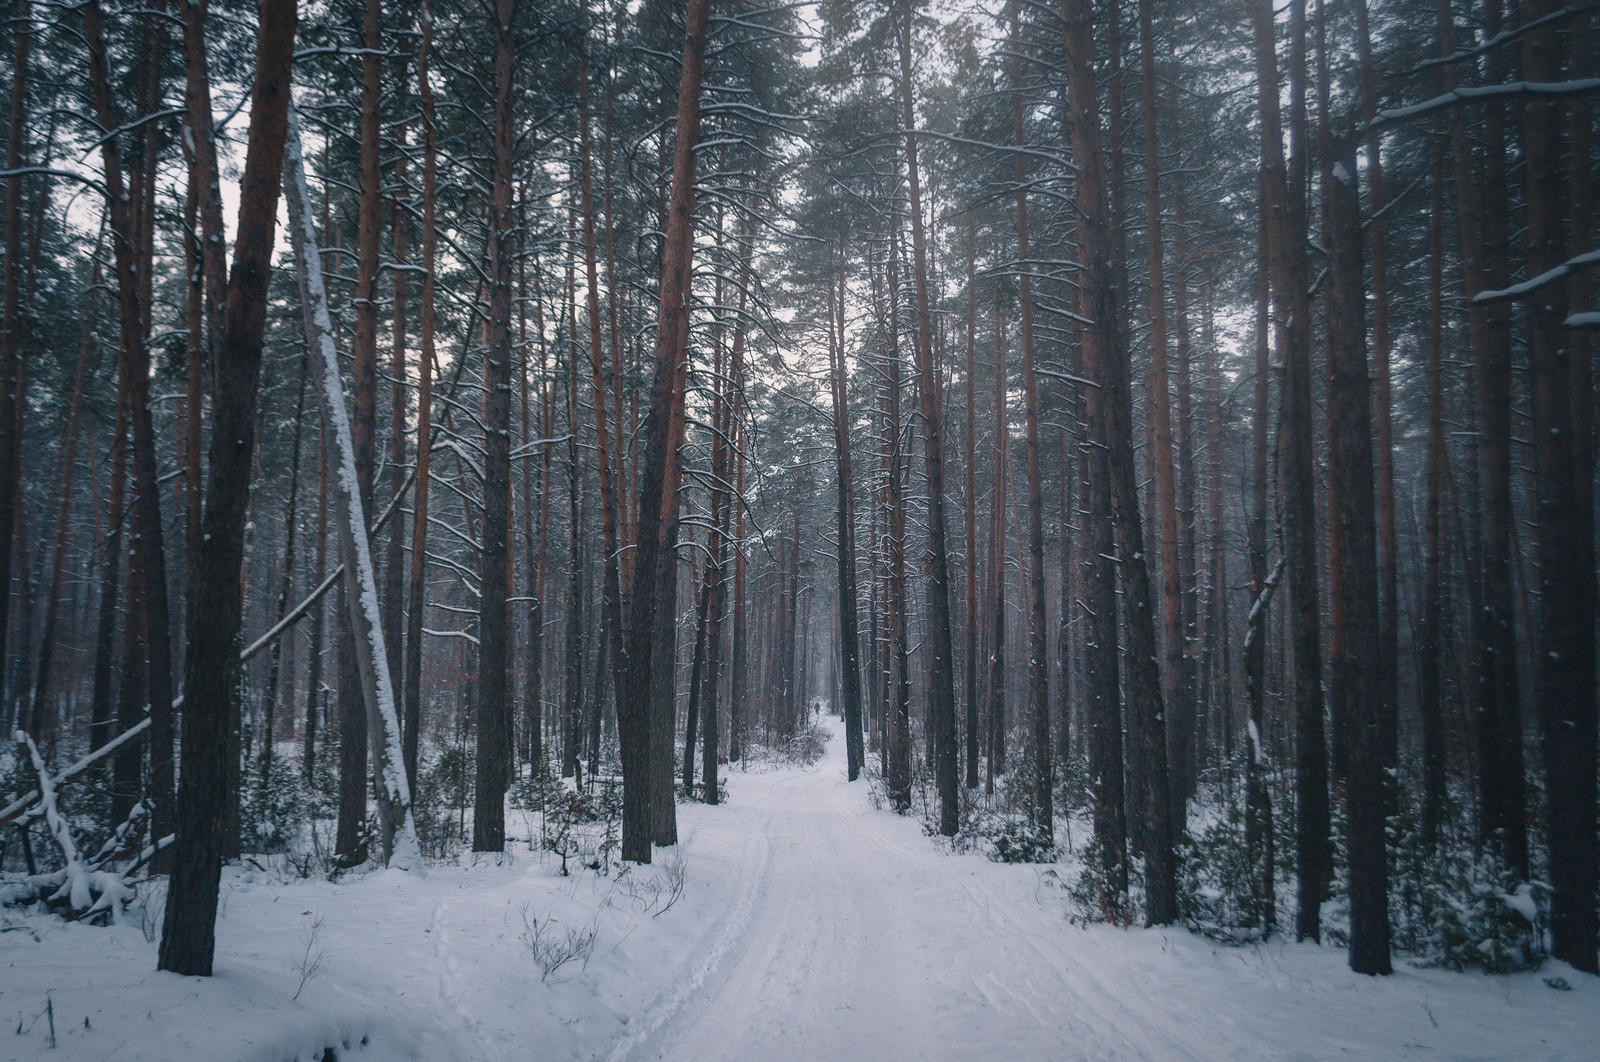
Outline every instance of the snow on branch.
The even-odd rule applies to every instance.
[[[1545,287],[1568,277],[1582,268],[1600,264],[1600,250],[1593,250],[1577,256],[1534,277],[1506,288],[1481,291],[1473,297],[1472,302],[1477,305],[1524,298]]]
[[[1411,106],[1380,111],[1371,124],[1375,126],[1394,123],[1426,115],[1442,109],[1467,103],[1521,96],[1564,97],[1585,94],[1600,91],[1600,77],[1560,82],[1518,82],[1458,88]]]

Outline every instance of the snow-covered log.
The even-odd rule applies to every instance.
[[[291,107],[285,161],[285,190],[306,335],[320,379],[325,421],[333,436],[332,455],[337,464],[332,479],[341,552],[345,571],[356,576],[346,597],[377,782],[379,821],[385,863],[403,869],[422,871],[410,802],[410,788],[401,752],[401,734],[384,639],[367,520],[357,483],[354,449],[333,336],[296,117]]]

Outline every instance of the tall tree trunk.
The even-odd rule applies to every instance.
[[[1207,744],[1214,745],[1212,699],[1207,670],[1194,655],[1201,646],[1199,634],[1199,562],[1197,546],[1197,525],[1192,352],[1188,276],[1191,266],[1188,245],[1188,217],[1182,170],[1180,165],[1174,204],[1174,245],[1173,292],[1175,371],[1174,399],[1177,434],[1175,439],[1176,509],[1179,536],[1180,622],[1183,639],[1180,686],[1188,692],[1191,720],[1186,739],[1190,752],[1184,795],[1189,798],[1197,791],[1199,766],[1211,755]],[[1179,115],[1176,86],[1169,91],[1169,106],[1176,122]],[[1187,823],[1182,808],[1175,811],[1181,829]]]
[[[1399,626],[1398,575],[1390,360],[1392,351],[1388,257],[1388,223],[1380,128],[1374,124],[1378,109],[1377,74],[1373,56],[1367,0],[1355,0],[1362,106],[1367,127],[1365,147],[1369,202],[1371,248],[1370,267],[1373,301],[1373,410],[1375,425],[1379,587],[1379,627],[1378,654],[1381,736],[1384,767],[1393,772],[1398,766],[1398,648]]]
[[[138,258],[138,234],[132,212],[133,199],[124,186],[120,145],[116,137],[106,137],[100,145],[119,299],[120,354],[129,388],[128,406],[136,497],[134,512],[145,582],[143,618],[147,652],[147,683],[151,717],[149,788],[153,796],[152,827],[160,837],[172,827],[173,738],[170,627],[154,436],[149,395],[150,364]],[[88,42],[90,82],[96,119],[105,130],[117,129],[103,30],[104,16],[97,0],[83,7],[84,31]]]
[[[829,309],[829,355],[832,414],[834,426],[837,498],[837,551],[839,630],[842,661],[843,709],[846,734],[847,780],[856,781],[864,764],[855,545],[852,462],[845,348],[845,313],[844,236],[842,232],[836,264],[838,275],[830,286]]]
[[[1148,306],[1151,354],[1148,415],[1151,422],[1157,522],[1159,533],[1164,692],[1170,710],[1167,729],[1169,763],[1171,831],[1176,836],[1185,828],[1185,804],[1194,787],[1194,730],[1196,715],[1182,619],[1182,589],[1168,359],[1168,325],[1166,307],[1157,99],[1151,0],[1139,0],[1148,278]]]
[[[1082,371],[1091,384],[1082,389],[1086,434],[1081,458],[1084,517],[1089,528],[1083,564],[1085,643],[1085,696],[1090,738],[1090,777],[1094,795],[1094,826],[1106,891],[1101,900],[1108,921],[1121,922],[1127,917],[1128,870],[1122,727],[1118,668],[1115,545],[1108,451],[1106,361],[1118,344],[1105,154],[1102,145],[1098,98],[1092,65],[1094,46],[1089,4],[1084,0],[1061,0],[1073,158],[1077,168],[1074,187],[1081,210],[1077,223],[1080,261],[1085,271],[1083,306],[1091,320],[1078,329]]]
[[[94,327],[100,269],[97,261],[91,272],[91,286],[84,303],[84,319],[67,417],[66,434],[62,444],[50,571],[50,585],[45,598],[45,612],[25,728],[38,739],[50,728],[52,720],[47,701],[57,645],[56,635],[61,609],[62,587],[67,574],[66,549],[72,537],[68,523],[71,509],[78,443],[81,430],[84,390],[96,349]],[[91,730],[91,746],[98,737]]]
[[[889,689],[884,703],[893,703],[884,750],[886,786],[891,806],[903,815],[911,806],[910,696],[911,690],[908,655],[905,488],[900,401],[902,386],[899,340],[899,234],[892,226],[889,233],[888,307],[880,316],[886,337],[887,368],[884,395],[883,443],[886,485],[884,530],[888,548],[889,650],[893,658],[892,669],[884,670]]]
[[[10,608],[13,549],[21,486],[14,472],[20,468],[21,437],[15,430],[21,419],[23,362],[21,357],[22,321],[23,228],[22,209],[28,111],[30,54],[33,36],[31,0],[20,0],[16,10],[8,130],[4,257],[0,281],[0,661],[9,660],[7,640],[10,629]],[[12,699],[0,673],[0,718],[10,719]]]
[[[912,9],[907,3],[899,31],[899,86],[912,231],[914,289],[916,298],[916,366],[928,496],[929,606],[929,691],[936,786],[940,801],[940,833],[953,837],[959,826],[959,793],[954,694],[953,651],[950,617],[940,390],[932,336],[932,298],[929,285],[911,70]]]
[[[994,472],[991,505],[989,561],[991,646],[989,665],[988,757],[985,785],[987,795],[993,795],[996,775],[1004,772],[1006,757],[1007,701],[1006,608],[1006,545],[1008,540],[1007,515],[1009,496],[1009,430],[1005,319],[997,303],[994,318],[995,345],[993,378],[994,394],[993,462]]]
[[[965,632],[966,767],[965,784],[970,790],[978,785],[979,747],[977,615],[976,462],[975,413],[976,286],[975,271],[975,219],[969,219],[966,247],[965,327],[966,331],[965,364],[966,385],[964,486],[965,490]]]
[[[1593,509],[1578,510],[1578,502],[1591,496],[1594,469],[1573,419],[1575,407],[1589,414],[1589,402],[1574,401],[1573,330],[1566,328],[1568,285],[1554,282],[1535,291],[1527,303],[1531,358],[1537,509],[1535,523],[1540,591],[1539,705],[1548,793],[1552,953],[1582,971],[1596,973],[1600,925],[1594,900],[1600,880],[1600,855],[1596,835],[1596,713]],[[1528,270],[1534,276],[1559,266],[1566,258],[1562,157],[1562,103],[1550,99],[1523,103],[1522,126],[1526,163]],[[1552,20],[1562,7],[1547,0],[1531,0],[1525,14],[1534,25],[1522,41],[1522,75],[1531,81],[1556,82],[1562,78],[1562,41]]]
[[[1481,768],[1479,826],[1484,838],[1521,877],[1528,873],[1524,772],[1517,669],[1513,572],[1512,427],[1512,321],[1508,303],[1492,304],[1485,309],[1483,341],[1474,351],[1480,477],[1482,596],[1479,637],[1478,739]],[[1510,207],[1504,108],[1490,101],[1484,123],[1485,155],[1481,207],[1474,220],[1482,248],[1482,283],[1500,290],[1509,284]],[[1500,0],[1485,0],[1482,33],[1490,40],[1502,29]],[[1504,81],[1504,63],[1500,48],[1486,52],[1485,75],[1490,84]],[[1469,298],[1478,292],[1469,279]]]
[[[1258,245],[1256,264],[1250,507],[1247,540],[1251,601],[1243,650],[1247,704],[1247,743],[1245,843],[1251,869],[1249,884],[1257,925],[1265,936],[1276,924],[1276,886],[1271,796],[1266,783],[1266,755],[1267,610],[1282,565],[1269,577],[1268,554],[1270,375],[1271,234],[1275,192],[1263,167],[1260,177]]]
[[[387,471],[388,495],[401,500],[407,486],[406,459],[407,302],[408,290],[407,235],[406,210],[398,198],[389,208],[392,236],[393,276],[392,334],[390,397],[389,461]],[[404,662],[403,639],[404,609],[406,590],[405,521],[394,519],[387,534],[382,605],[384,637],[390,650],[391,685],[401,693]],[[403,120],[396,132],[399,154],[395,162],[394,184],[398,190],[405,188],[406,126]],[[398,704],[404,733],[405,706],[403,696]],[[426,437],[419,437],[419,447],[427,445]]]
[[[319,601],[313,608],[308,651],[309,661],[303,734],[301,777],[303,783],[309,785],[314,778],[319,707],[323,704],[322,684],[325,620],[325,606]],[[319,471],[316,560],[312,577],[321,580],[326,567],[327,537],[327,447],[325,442],[318,447]]]
[[[523,523],[528,620],[528,638],[523,672],[524,686],[524,751],[535,777],[543,776],[546,769],[543,702],[543,609],[544,573],[548,541],[548,505],[551,453],[550,434],[550,407],[547,387],[548,353],[535,261],[535,311],[539,353],[538,384],[540,443],[538,451],[541,468],[537,502],[532,469],[533,454],[525,455],[522,471]],[[522,445],[527,448],[533,441],[532,408],[528,380],[533,371],[528,350],[526,309],[519,309],[523,354],[520,376]],[[519,305],[524,306],[528,297],[525,258],[519,261]],[[525,209],[527,198],[525,193],[521,202]],[[539,510],[536,529],[535,507]]]
[[[565,662],[564,739],[562,776],[581,780],[580,772],[582,733],[580,718],[582,700],[584,587],[582,555],[582,523],[580,497],[582,474],[582,452],[579,447],[578,374],[575,340],[569,327],[566,389],[568,450],[567,476],[569,541],[568,573],[569,593],[565,639]],[[566,279],[566,296],[569,322],[575,297],[574,262],[569,256]],[[570,246],[574,228],[569,220],[568,233]]]
[[[417,430],[417,459],[413,504],[412,549],[408,582],[407,627],[404,642],[402,717],[402,755],[408,778],[417,778],[421,722],[421,670],[426,593],[428,522],[431,481],[431,456],[433,369],[435,360],[436,298],[436,221],[437,133],[435,123],[435,102],[429,74],[434,27],[430,2],[424,0],[420,11],[421,34],[417,58],[418,91],[423,143],[423,168],[422,197],[420,321]]]
[[[736,763],[742,759],[744,734],[748,714],[746,691],[748,657],[747,582],[745,543],[745,501],[746,441],[743,423],[744,400],[743,355],[745,340],[745,319],[742,314],[737,322],[731,358],[731,385],[735,393],[729,411],[734,441],[734,533],[733,623],[730,652],[728,760]]]
[[[620,555],[618,485],[613,475],[615,462],[608,424],[607,389],[604,382],[602,324],[600,311],[589,105],[589,72],[586,41],[579,58],[578,99],[580,193],[589,342],[589,363],[593,396],[597,465],[600,486],[605,557],[604,562],[606,625],[612,640],[609,648],[616,660],[622,659],[624,602],[620,576]],[[624,674],[619,668],[613,678],[619,678]]]
[[[310,348],[302,358],[301,375],[297,393],[290,466],[290,481],[285,510],[284,552],[276,611],[279,622],[286,615],[294,580],[298,490],[305,389],[310,373]],[[262,702],[262,729],[258,781],[263,791],[267,788],[274,752],[273,740],[275,713],[280,681],[283,638],[274,639],[269,655],[268,674]]]
[[[284,165],[297,12],[292,0],[261,0],[250,118],[233,269],[218,350],[213,429],[195,604],[186,663],[183,727],[184,766],[178,793],[178,829],[157,968],[185,975],[209,976],[212,971],[228,776],[224,759],[232,687],[237,674],[242,605],[241,564],[255,434],[256,401],[281,177]],[[99,39],[99,6],[91,2],[93,28],[90,41]],[[103,45],[98,64],[104,73]]]
[[[1288,581],[1291,598],[1290,623],[1293,646],[1297,864],[1299,875],[1296,938],[1320,940],[1320,910],[1331,879],[1330,821],[1322,687],[1313,442],[1310,331],[1310,299],[1306,244],[1306,33],[1304,0],[1291,3],[1290,116],[1291,150],[1287,164],[1283,156],[1273,9],[1265,0],[1254,9],[1263,152],[1263,176],[1270,233],[1272,301],[1284,371],[1282,452]]]
[[[1417,635],[1418,673],[1418,704],[1421,727],[1423,782],[1422,790],[1421,831],[1424,849],[1431,853],[1437,844],[1444,791],[1444,759],[1442,705],[1443,555],[1442,514],[1446,465],[1442,363],[1444,336],[1443,274],[1444,264],[1444,144],[1436,140],[1432,161],[1430,187],[1428,285],[1428,332],[1425,369],[1427,397],[1427,441],[1423,523],[1423,581]]]
[[[1034,824],[1045,844],[1053,844],[1053,770],[1048,681],[1049,665],[1044,566],[1043,513],[1039,445],[1039,400],[1035,366],[1032,285],[1027,204],[1027,168],[1023,151],[1014,151],[1016,190],[1016,221],[1019,265],[1019,303],[1022,351],[1027,473],[1029,609],[1029,719],[1032,731],[1033,809]],[[1025,107],[1021,85],[1020,54],[1011,58],[1013,87],[1013,139],[1018,148],[1026,143]],[[1019,38],[1021,30],[1015,2],[1011,14]]]
[[[1366,342],[1361,222],[1354,150],[1335,160],[1325,189],[1329,252],[1327,370],[1329,502],[1330,691],[1334,716],[1349,719],[1352,740],[1345,787],[1350,915],[1349,966],[1359,974],[1391,973],[1385,842],[1385,760],[1377,564],[1371,417]]]
[[[626,669],[626,680],[618,689],[618,731],[623,754],[624,788],[622,858],[644,864],[651,860],[651,731],[671,706],[653,705],[650,700],[654,645],[653,611],[657,606],[657,583],[675,579],[674,541],[663,541],[662,531],[675,532],[676,520],[663,520],[663,501],[670,496],[675,509],[670,448],[681,432],[687,362],[687,333],[692,265],[695,147],[699,126],[702,71],[710,0],[688,0],[666,239],[663,246],[654,369],[644,462],[640,468],[635,571],[626,657],[614,663]]]
[[[510,623],[508,599],[512,588],[510,486],[511,303],[514,250],[512,188],[514,121],[512,113],[515,69],[514,23],[517,0],[496,0],[494,11],[495,43],[495,98],[490,221],[489,312],[485,320],[484,391],[484,501],[479,574],[479,676],[477,706],[477,748],[473,851],[503,852],[505,840],[504,803],[512,769],[513,723],[508,684]]]
[[[1139,803],[1145,814],[1144,846],[1146,862],[1147,922],[1166,925],[1176,918],[1176,880],[1168,801],[1168,764],[1149,575],[1145,560],[1132,441],[1130,373],[1119,325],[1121,309],[1113,276],[1111,245],[1093,80],[1087,66],[1091,34],[1081,0],[1063,0],[1069,58],[1069,91],[1074,119],[1074,156],[1079,167],[1077,181],[1089,316],[1096,323],[1084,333],[1085,371],[1101,385],[1098,440],[1106,447],[1110,491],[1125,598],[1129,730],[1139,768]]]

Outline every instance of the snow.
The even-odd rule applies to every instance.
[[[1403,960],[1388,979],[1352,975],[1341,950],[1275,940],[1250,948],[1226,948],[1178,929],[1132,930],[1071,924],[1063,887],[1072,866],[998,865],[977,854],[949,854],[914,821],[873,807],[865,783],[847,784],[839,723],[816,767],[728,772],[729,804],[680,806],[680,845],[618,879],[581,869],[563,879],[557,858],[528,850],[537,823],[513,809],[507,823],[521,838],[501,860],[434,868],[427,877],[384,870],[330,884],[230,868],[224,878],[215,978],[155,973],[155,947],[134,919],[103,929],[29,915],[0,936],[0,1058],[82,1060],[314,1059],[332,1045],[341,1059],[695,1059],[883,1059],[1592,1058],[1600,1027],[1600,981],[1553,962],[1539,972],[1497,977],[1410,968]],[[546,977],[524,940],[529,918],[561,932],[594,930],[593,954]],[[687,883],[679,902],[659,910],[672,860],[681,860]],[[1562,977],[1573,990],[1554,992],[1543,979]],[[320,956],[320,966],[302,987],[302,971]],[[48,1048],[52,1013],[59,1049]]]

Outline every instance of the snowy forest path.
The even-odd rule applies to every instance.
[[[736,910],[739,937],[700,974],[698,988],[664,1004],[669,1013],[656,1012],[653,1033],[619,1048],[613,1058],[728,1059],[941,1058],[1192,1058],[1181,1031],[1159,1013],[1137,982],[1111,985],[1063,949],[1045,946],[1032,913],[1061,929],[1059,905],[991,895],[993,882],[973,882],[982,867],[949,857],[924,836],[916,819],[897,819],[871,807],[866,782],[845,783],[841,723],[829,720],[833,738],[823,759],[810,770],[735,775],[734,801],[725,811],[746,820],[738,827],[767,838],[768,855]],[[1012,883],[1020,894],[1057,879],[1032,867]]]

